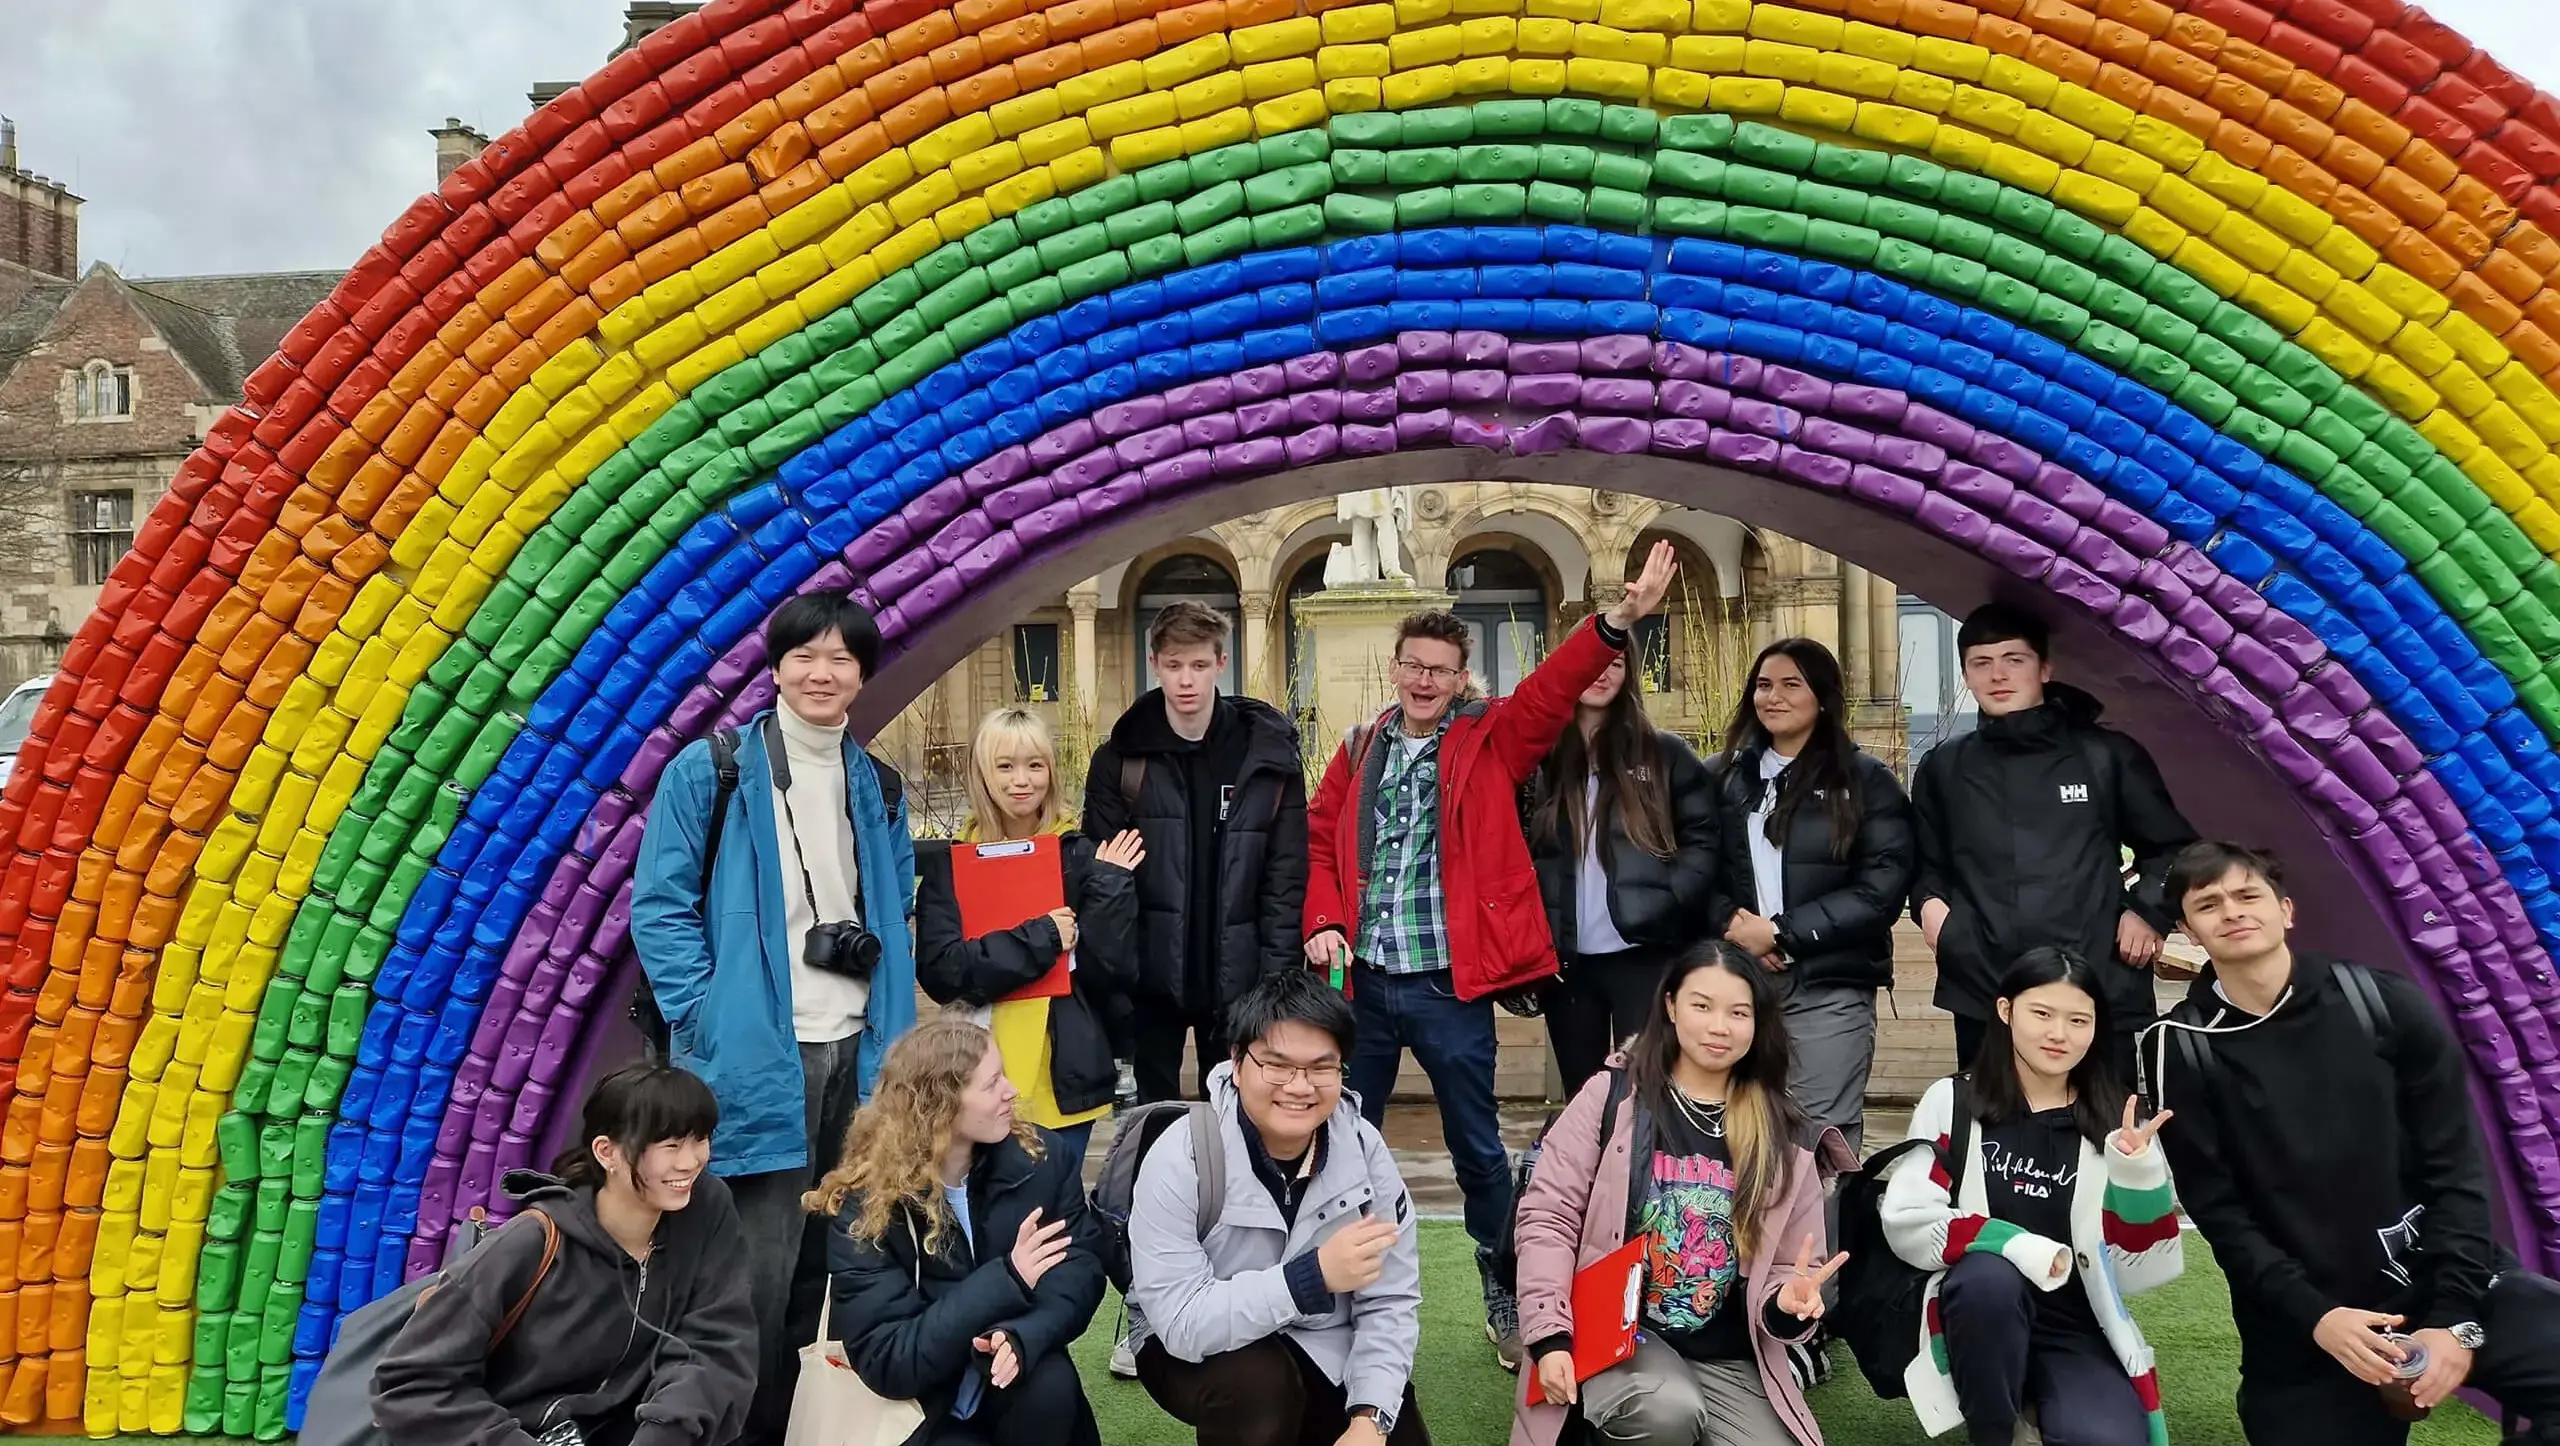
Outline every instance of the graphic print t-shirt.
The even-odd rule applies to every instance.
[[[1676,1103],[1656,1124],[1649,1186],[1636,1223],[1648,1236],[1643,1314],[1646,1328],[1691,1360],[1749,1359],[1747,1296],[1734,1224],[1734,1170],[1725,1140],[1702,1131]]]
[[[1981,1143],[1987,1211],[1993,1217],[2068,1246],[2072,1237],[2070,1213],[2073,1193],[2079,1178],[2081,1137],[2069,1107],[2033,1112],[1981,1130]],[[2037,1330],[2096,1334],[2099,1328],[2075,1269],[2060,1288],[2037,1296]]]

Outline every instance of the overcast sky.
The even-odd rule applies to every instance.
[[[59,178],[83,197],[81,257],[140,276],[345,267],[434,178],[432,129],[453,115],[493,136],[521,121],[533,82],[580,79],[601,65],[622,31],[617,0],[0,0],[0,112],[17,120],[21,167]],[[2547,90],[2560,90],[2560,24],[2553,24],[2554,0],[2435,0],[2432,11]]]

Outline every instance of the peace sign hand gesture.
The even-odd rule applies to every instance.
[[[2128,1095],[2125,1103],[2122,1127],[2111,1137],[2115,1150],[2129,1157],[2142,1155],[2152,1144],[2162,1127],[2175,1116],[2173,1110],[2162,1110],[2147,1121],[2138,1123],[2139,1105],[2138,1096]]]
[[[1779,1308],[1797,1320],[1815,1320],[1825,1314],[1821,1287],[1850,1259],[1845,1252],[1834,1255],[1817,1268],[1813,1264],[1813,1255],[1817,1248],[1817,1238],[1809,1233],[1804,1239],[1790,1277],[1779,1289],[1775,1300]]]

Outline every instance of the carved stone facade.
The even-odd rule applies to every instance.
[[[1484,625],[1476,670],[1497,692],[1576,622],[1621,595],[1630,570],[1657,537],[1674,541],[1683,563],[1666,622],[1646,636],[1656,651],[1647,708],[1656,721],[1703,742],[1722,736],[1758,648],[1783,635],[1811,635],[1839,654],[1847,671],[1854,731],[1862,745],[1900,767],[1905,749],[1896,590],[1887,581],[1794,538],[1750,529],[1730,519],[1627,494],[1533,483],[1493,482],[1424,487],[1415,495],[1407,564],[1419,588],[1454,592],[1461,614]],[[1292,708],[1309,728],[1331,732],[1351,721],[1314,716],[1307,688],[1292,681],[1305,671],[1291,599],[1319,588],[1328,549],[1348,536],[1330,498],[1246,515],[1152,549],[1079,585],[986,643],[884,732],[881,746],[908,766],[948,771],[978,716],[1017,701],[1048,714],[1061,737],[1063,771],[1080,785],[1082,757],[1149,682],[1142,654],[1145,623],[1168,596],[1192,596],[1227,613],[1235,625],[1233,688]],[[1038,697],[1043,663],[1054,647],[1059,692]]]

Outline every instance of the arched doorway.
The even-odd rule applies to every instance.
[[[1471,641],[1471,667],[1479,686],[1491,697],[1507,696],[1546,654],[1551,606],[1544,579],[1535,566],[1512,550],[1496,547],[1474,549],[1456,558],[1447,569],[1448,588],[1455,596],[1454,612],[1466,623]]]
[[[1195,552],[1182,552],[1158,561],[1143,575],[1134,592],[1131,613],[1133,632],[1134,663],[1132,676],[1141,679],[1146,687],[1154,687],[1147,645],[1149,627],[1160,609],[1177,601],[1200,603],[1222,614],[1229,622],[1227,666],[1219,681],[1220,691],[1231,694],[1238,692],[1243,638],[1239,589],[1233,574],[1217,560]]]

